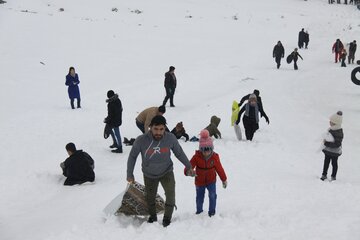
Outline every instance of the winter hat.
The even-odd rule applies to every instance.
[[[169,69],[169,71],[171,71],[175,70],[175,67],[174,66],[170,66]]]
[[[161,105],[163,106],[159,106],[158,109],[159,112],[164,113],[166,112],[166,110],[165,106]]]
[[[203,151],[207,149],[213,150],[214,147],[212,138],[209,135],[209,131],[205,129],[200,132],[199,147],[200,151]]]
[[[257,100],[257,96],[254,94],[250,94],[249,98],[249,102],[252,98],[253,99]]]
[[[331,116],[330,117],[330,122],[332,122],[334,124],[339,126],[340,128],[342,124],[342,117],[343,119],[342,115],[343,115],[342,111],[338,111],[338,112],[334,114]]]
[[[260,95],[260,91],[256,89],[253,91],[253,95],[254,94],[258,97]]]
[[[107,97],[110,98],[114,96],[115,94],[113,90],[109,90],[107,93]]]

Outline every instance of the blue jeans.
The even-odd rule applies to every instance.
[[[217,197],[216,190],[216,182],[213,183],[206,186],[197,186],[196,189],[196,201],[197,213],[199,213],[203,211],[203,204],[204,200],[205,190],[206,188],[208,190],[209,204],[209,209],[208,214],[215,214],[216,202]]]
[[[112,128],[111,134],[110,132],[112,138],[114,142],[115,143],[116,143],[118,148],[121,148],[122,147],[122,143],[121,138],[119,127],[114,127],[116,128]]]

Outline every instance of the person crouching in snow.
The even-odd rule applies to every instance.
[[[210,124],[204,129],[208,130],[209,133],[212,138],[213,135],[216,139],[221,138],[221,133],[218,128],[218,127],[220,123],[221,119],[214,115],[214,116],[211,117]]]
[[[216,202],[217,198],[216,189],[216,179],[217,173],[222,181],[223,188],[227,188],[227,177],[225,172],[220,161],[219,155],[213,151],[214,148],[212,139],[209,135],[209,132],[205,129],[200,132],[199,149],[195,153],[190,162],[193,168],[195,168],[196,178],[195,176],[196,194],[196,214],[199,214],[203,212],[203,205],[205,193],[206,188],[208,190],[209,202],[209,209],[208,213],[209,217],[215,216]],[[187,172],[187,169],[185,169],[185,176]]]
[[[182,122],[178,122],[180,123],[177,123],[176,128],[175,126],[171,132],[172,133],[176,136],[177,139],[180,139],[181,137],[185,137],[185,141],[186,143],[189,139],[189,135],[186,132]]]
[[[325,148],[323,150],[325,156],[322,177],[320,178],[323,182],[327,177],[327,173],[329,166],[330,162],[331,162],[333,169],[332,168],[331,181],[336,180],[336,178],[338,167],[338,158],[342,153],[342,141],[344,136],[342,126],[342,113],[343,112],[339,111],[338,112],[330,117],[330,127],[328,131],[332,136],[334,140],[335,141],[332,141],[324,140],[324,144]]]
[[[251,94],[249,97],[248,103],[245,104],[241,109],[238,115],[238,117],[235,123],[238,125],[240,123],[241,115],[245,112],[244,116],[243,117],[243,123],[245,130],[246,139],[252,141],[254,134],[259,127],[259,111],[264,118],[265,118],[267,123],[269,124],[269,118],[261,107],[260,108],[257,102],[257,98],[255,94]]]

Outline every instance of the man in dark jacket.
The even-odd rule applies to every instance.
[[[112,152],[117,153],[121,153],[123,152],[122,148],[122,144],[120,132],[119,127],[121,126],[122,122],[122,112],[123,110],[121,102],[119,98],[118,99],[118,94],[115,94],[113,90],[108,90],[107,95],[108,99],[105,101],[109,104],[107,105],[108,111],[108,115],[105,119],[104,122],[111,128],[111,132],[110,133],[113,140],[113,144],[109,147],[112,148],[117,148],[113,150],[112,151]]]
[[[152,120],[150,124],[150,131],[138,137],[135,141],[130,152],[127,164],[127,181],[131,183],[135,182],[134,173],[133,174],[138,155],[141,154],[142,158],[142,169],[146,193],[146,199],[150,216],[147,222],[152,223],[157,221],[155,201],[159,183],[163,186],[166,198],[165,205],[165,211],[163,219],[163,226],[166,227],[171,223],[172,214],[175,206],[175,180],[173,170],[173,162],[171,159],[171,150],[186,168],[189,176],[194,176],[195,174],[187,157],[175,136],[171,133],[165,131],[166,125],[166,120],[163,116],[157,115]]]
[[[238,118],[236,122],[237,126],[240,122],[241,117],[242,113],[245,113],[243,117],[243,123],[245,130],[246,139],[252,141],[254,134],[259,128],[259,113],[260,111],[262,117],[263,115],[269,125],[269,119],[265,112],[260,108],[257,102],[257,98],[255,94],[251,94],[249,97],[249,101],[242,107],[238,115]]]
[[[357,47],[356,40],[355,40],[349,44],[349,48],[348,63],[349,65],[350,63],[354,64],[355,54]]]
[[[65,161],[59,164],[63,171],[63,175],[67,178],[63,184],[69,186],[77,184],[81,184],[87,182],[94,182],[95,178],[95,174],[93,170],[94,168],[94,160],[90,156],[90,155],[85,152],[81,150],[76,150],[76,147],[74,143],[68,143],[65,147],[69,156]]]
[[[256,97],[257,98],[257,102],[259,109],[261,115],[264,110],[263,109],[262,99],[261,99],[259,90],[255,89],[254,89],[253,93]],[[252,95],[250,94],[249,94],[245,96],[241,99],[239,104],[237,105],[240,107],[241,107],[243,103],[247,100],[249,100],[249,97]],[[261,117],[263,116],[262,114]]]
[[[305,42],[305,49],[309,48],[308,47],[309,42],[310,38],[309,40],[309,34],[307,30],[305,33],[304,44]]]
[[[304,30],[304,28],[301,28],[303,29],[299,32],[298,39],[298,46],[300,49],[303,48],[306,36],[304,35],[306,34]]]
[[[274,46],[273,53],[273,59],[274,57],[277,64],[277,69],[279,69],[281,64],[281,58],[283,58],[285,53],[284,48],[281,42],[282,41],[278,41],[278,43]]]
[[[335,43],[334,43],[332,48],[332,52],[335,53],[335,63],[337,63],[340,59],[340,57],[342,50],[344,47],[343,43],[339,40],[341,39],[337,39]]]
[[[170,100],[170,107],[175,107],[173,100],[174,95],[177,84],[177,80],[174,71],[175,71],[175,67],[171,66],[169,67],[169,71],[165,73],[165,76],[164,85],[166,92],[166,96],[164,100],[163,101],[163,106],[165,106],[169,98]]]

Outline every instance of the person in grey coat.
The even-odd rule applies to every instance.
[[[142,158],[142,169],[146,193],[146,199],[148,206],[150,216],[147,223],[152,223],[157,221],[156,209],[155,204],[155,200],[159,183],[163,186],[166,198],[165,205],[165,211],[163,219],[163,226],[166,227],[171,223],[172,214],[175,206],[175,180],[173,170],[173,162],[171,159],[171,150],[175,155],[186,168],[189,176],[194,176],[195,174],[189,161],[178,141],[173,134],[165,131],[166,127],[166,120],[162,115],[157,115],[151,120],[149,132],[139,136],[135,141],[129,155],[127,165],[127,181],[133,183],[135,180],[133,173],[138,155],[141,154]]]

